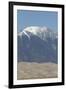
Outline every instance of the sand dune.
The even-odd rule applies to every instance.
[[[57,76],[58,69],[57,64],[53,63],[36,63],[22,62],[18,62],[17,67],[17,78],[18,80],[27,79],[35,79],[48,78],[56,78]]]

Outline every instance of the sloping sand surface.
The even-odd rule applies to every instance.
[[[18,62],[17,67],[17,78],[18,80],[27,79],[35,79],[48,78],[56,78],[58,73],[58,65],[54,63],[36,63],[22,62]]]

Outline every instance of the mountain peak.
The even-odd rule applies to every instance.
[[[44,26],[44,27],[35,26],[31,26],[29,27],[28,27],[23,30],[21,31],[23,32],[20,32],[17,39],[18,39],[18,46],[17,44],[18,48],[18,61],[22,61],[37,62],[52,62],[57,63],[57,47],[58,49],[57,44],[57,40],[58,40],[56,36],[57,36],[57,33],[56,33],[50,29]]]
[[[21,38],[23,34],[24,35],[26,35],[30,40],[30,35],[33,34],[31,35],[35,35],[44,40],[46,40],[48,38],[52,38],[53,39],[57,37],[57,36],[56,32],[53,31],[45,26],[42,27],[38,26],[31,26],[27,27],[23,30],[21,30],[23,31],[18,34]],[[30,33],[32,34],[29,34]]]
[[[48,30],[49,29],[45,26],[43,27],[37,26],[31,26],[26,28],[22,31],[27,31],[35,34],[39,32],[47,32]]]
[[[40,27],[36,26],[31,26],[26,28],[22,31],[32,32],[30,33],[37,34],[37,32],[38,32],[42,29]]]

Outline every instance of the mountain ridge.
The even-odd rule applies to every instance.
[[[57,37],[56,33],[45,27],[41,28],[43,27],[39,28],[41,27],[31,27],[33,26],[29,27],[28,29],[28,27],[23,30],[23,31],[18,34],[18,61],[22,61],[23,59],[23,61],[36,62],[53,62],[57,63],[57,39],[56,35]],[[45,29],[47,30],[44,30]]]
[[[25,28],[23,31],[18,34],[18,36],[22,36],[20,35],[25,34],[30,40],[30,35],[27,34],[30,33],[34,35],[36,35],[42,39],[42,37],[47,38],[45,37],[50,37],[54,38],[57,37],[57,33],[44,26],[45,27],[32,26]]]

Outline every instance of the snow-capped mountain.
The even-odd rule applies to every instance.
[[[21,31],[23,32],[18,33],[17,37],[18,35],[18,61],[24,61],[39,62],[53,62],[57,63],[57,33],[53,31],[46,27],[31,26],[29,27],[28,27],[23,30]]]
[[[52,39],[56,38],[57,35],[56,32],[54,32],[46,27],[41,27],[35,26],[31,26],[26,28],[25,29],[17,35],[22,36],[24,33],[30,40],[30,35],[32,34],[38,36],[40,38],[45,40],[47,38],[51,37]]]

